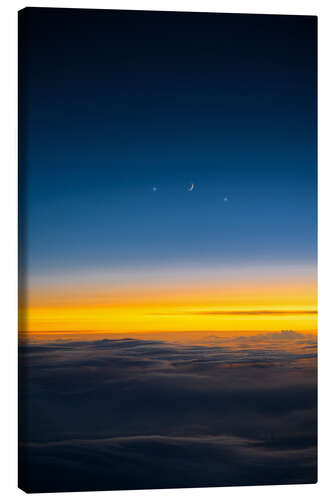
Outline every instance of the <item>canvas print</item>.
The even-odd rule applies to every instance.
[[[310,16],[220,14],[72,9],[28,8],[19,11],[19,487],[28,493],[315,483],[317,479],[317,19]]]

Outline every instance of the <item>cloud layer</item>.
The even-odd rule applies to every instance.
[[[102,489],[156,488],[258,484],[306,483],[316,481],[316,338],[289,331],[251,337],[242,336],[232,341],[208,335],[202,345],[187,345],[127,338],[81,341],[60,339],[51,343],[24,344],[20,346],[20,484],[23,489],[33,492]]]

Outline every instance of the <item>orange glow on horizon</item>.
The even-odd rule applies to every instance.
[[[154,333],[191,332],[277,331],[290,330],[317,332],[317,307],[316,288],[311,280],[300,280],[296,283],[287,280],[267,283],[227,283],[222,286],[215,283],[201,283],[196,286],[182,285],[175,286],[158,284],[103,288],[55,289],[48,291],[36,290],[28,295],[25,303],[20,306],[20,331],[29,332],[37,332],[68,331],[72,332],[97,331],[125,334],[130,333]]]

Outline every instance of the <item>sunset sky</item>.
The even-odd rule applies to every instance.
[[[111,333],[210,332],[297,330],[316,331],[316,112],[315,48],[310,18],[262,16],[252,19],[250,38],[246,16],[227,17],[222,31],[218,17],[188,17],[185,25],[170,13],[168,23],[159,22],[159,14],[145,14],[144,31],[137,14],[125,18],[121,12],[107,18],[95,11],[90,18],[78,13],[79,22],[72,22],[71,14],[64,16],[44,10],[42,23],[35,17],[27,32],[25,80],[26,132],[21,135],[21,292],[20,329],[25,332],[106,331]],[[60,29],[57,37],[50,35],[55,24]]]

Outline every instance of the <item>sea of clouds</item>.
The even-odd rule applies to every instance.
[[[232,340],[216,335],[207,335],[199,345],[127,338],[91,340],[59,338],[50,342],[20,343],[20,351],[20,454],[19,480],[21,489],[32,492],[128,489],[300,483],[316,482],[317,404],[316,337],[289,331],[248,337],[244,335]]]

